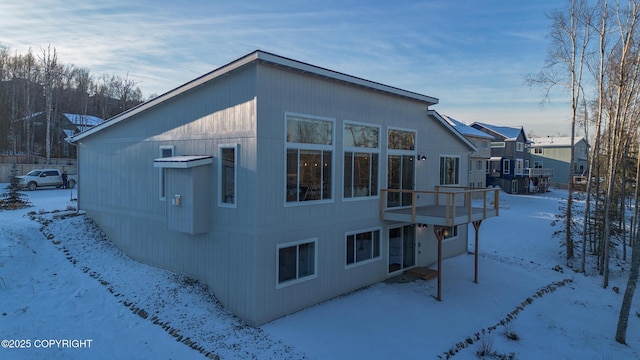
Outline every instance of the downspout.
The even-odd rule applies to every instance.
[[[80,182],[80,172],[79,151],[79,146],[74,142],[65,139],[68,143],[76,148],[76,180],[77,178],[76,184],[79,190]],[[80,200],[79,191],[77,191],[77,199],[76,214],[79,214],[80,210]]]

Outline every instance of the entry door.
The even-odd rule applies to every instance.
[[[414,266],[416,253],[415,248],[415,228],[412,224],[406,226],[398,227],[389,229],[388,238],[388,272],[391,273],[405,269]]]
[[[389,189],[414,190],[415,166],[415,154],[395,154],[393,155],[388,155],[387,188]],[[406,206],[411,206],[412,196],[409,192],[403,193],[393,192],[389,192],[387,199],[387,208]]]

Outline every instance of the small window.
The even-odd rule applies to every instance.
[[[534,148],[534,154],[543,154],[543,148],[539,147],[535,147],[537,148]]]
[[[347,234],[346,239],[346,265],[349,266],[365,262],[374,259],[381,258],[380,249],[380,229],[366,231],[355,233]]]
[[[277,288],[286,286],[308,280],[316,277],[317,251],[316,253],[317,239],[310,240],[312,241],[307,240],[298,242],[283,244],[277,246]]]
[[[481,171],[484,170],[484,161],[482,160],[477,160],[476,163],[476,169],[477,171]]]
[[[490,173],[490,160],[486,160],[485,163],[485,173],[488,174]]]
[[[490,144],[488,140],[483,140],[482,143],[482,147],[483,149],[487,149],[489,148],[489,144]]]
[[[508,159],[503,159],[503,174],[510,174],[510,160]]]
[[[444,229],[443,235],[443,240],[455,238],[459,237],[458,236],[458,226],[452,226]]]
[[[236,190],[237,168],[237,145],[220,145],[219,172],[218,180],[219,184],[219,205],[225,207],[236,207]]]
[[[520,152],[524,151],[524,143],[522,142],[516,142],[516,151]]]
[[[505,142],[491,142],[491,148],[505,148]]]
[[[166,175],[166,168],[159,168],[160,173],[159,174],[160,200],[164,201],[166,198],[165,190],[166,191],[165,185]],[[175,148],[172,144],[168,146],[160,146],[159,151],[159,156],[162,158],[170,157],[174,156],[174,152]]]
[[[440,156],[440,185],[458,185],[459,183],[460,158],[451,156]]]

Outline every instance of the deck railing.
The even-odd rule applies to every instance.
[[[456,207],[462,207],[466,208],[468,221],[472,222],[472,204],[474,199],[482,202],[482,206],[477,208],[482,208],[482,219],[487,219],[487,209],[492,207],[495,212],[495,216],[499,216],[499,188],[492,189],[486,188],[480,189],[461,186],[436,186],[434,191],[420,190],[381,189],[380,219],[384,219],[384,215],[385,211],[389,210],[387,203],[388,194],[392,193],[407,194],[411,194],[411,217],[412,223],[416,223],[416,209],[421,206],[438,205],[445,205],[444,215],[447,224],[452,226],[456,215]],[[425,201],[419,197],[425,194],[433,199],[430,201]],[[493,203],[488,196],[493,192]],[[408,206],[397,206],[399,208]],[[419,205],[418,200],[422,200]]]

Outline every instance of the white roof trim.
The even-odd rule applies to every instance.
[[[205,83],[211,80],[255,61],[261,61],[278,65],[292,69],[335,80],[345,82],[350,84],[409,98],[425,102],[429,105],[435,105],[440,101],[436,98],[432,97],[367,80],[294,60],[259,50],[255,51],[216,69],[178,87],[122,113],[100,124],[78,134],[70,138],[70,142],[76,142],[107,127],[111,126],[176,96],[181,94]]]
[[[473,151],[478,151],[478,148],[468,139],[464,136],[458,131],[444,118],[440,115],[437,111],[429,109],[426,114],[435,118],[446,128],[455,136],[465,144]]]
[[[155,168],[191,168],[204,165],[212,164],[212,156],[208,156],[177,156],[160,158],[154,159],[153,163]]]

